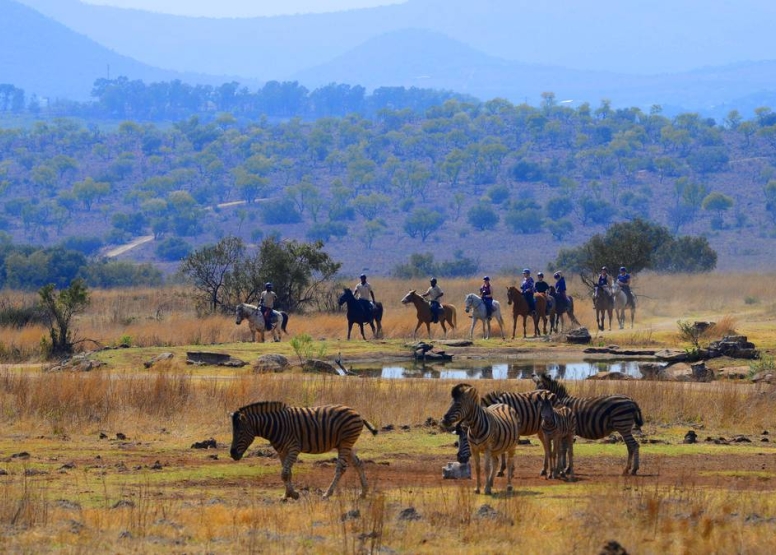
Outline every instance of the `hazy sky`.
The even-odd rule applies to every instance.
[[[133,8],[180,15],[218,17],[248,17],[335,11],[402,3],[407,0],[80,0],[84,3],[115,6],[125,8]]]

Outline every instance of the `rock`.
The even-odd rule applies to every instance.
[[[712,342],[709,346],[709,351],[716,351],[725,356],[728,356],[732,358],[755,359],[759,358],[760,354],[753,343],[749,342],[746,336],[737,335],[733,336],[725,336],[719,341]]]
[[[288,359],[282,355],[278,354],[267,354],[259,357],[252,365],[254,372],[260,373],[271,372],[282,372],[288,369],[290,365]]]
[[[664,380],[668,379],[665,373],[663,364],[651,363],[645,363],[639,365],[639,370],[644,380],[649,380],[653,381],[658,380]]]
[[[693,430],[689,430],[685,435],[682,443],[687,444],[692,444],[697,443],[697,433]]]
[[[165,352],[159,354],[148,361],[144,362],[144,367],[149,368],[157,363],[168,360],[172,359],[174,357],[174,353],[169,352]]]
[[[186,364],[203,365],[214,365],[234,367],[240,367],[246,364],[244,361],[232,357],[227,353],[203,352],[187,352]]]
[[[669,362],[681,362],[686,361],[689,357],[687,352],[683,351],[669,349],[665,349],[655,353],[655,357],[659,360]]]
[[[774,378],[774,371],[769,370],[759,372],[752,376],[751,381],[755,383],[760,383],[771,384],[776,383],[776,381]]]
[[[471,479],[471,468],[470,463],[448,462],[443,468],[443,479]]]
[[[664,374],[668,380],[683,381],[694,381],[692,365],[683,362],[679,362],[668,366],[664,369]]]
[[[742,380],[747,378],[749,374],[750,370],[750,366],[734,366],[730,367],[724,367],[718,370],[716,374],[717,379]]]
[[[414,507],[410,507],[401,511],[398,517],[399,520],[404,521],[411,521],[420,520],[422,517],[418,513]]]
[[[566,340],[568,343],[581,344],[586,344],[591,342],[592,338],[588,330],[584,327],[580,327],[566,334]]]
[[[604,545],[599,552],[599,555],[628,555],[628,553],[622,545],[618,542],[614,540],[608,540]]]
[[[616,371],[606,372],[608,371],[603,371],[589,377],[586,379],[593,380],[631,380],[635,378],[627,374],[620,372]]]
[[[200,442],[196,442],[191,445],[191,449],[208,449],[212,448],[213,449],[217,448],[217,444],[215,439],[211,438]]]
[[[711,369],[707,368],[704,362],[699,362],[701,363],[691,364],[693,380],[699,382],[709,382],[714,380],[714,373]]]
[[[324,373],[329,374],[340,375],[336,368],[332,365],[326,362],[318,360],[309,360],[304,362],[301,369],[305,372],[314,373]]]
[[[436,340],[435,343],[451,347],[467,347],[473,345],[473,341],[469,340],[457,339],[452,339],[450,340]]]

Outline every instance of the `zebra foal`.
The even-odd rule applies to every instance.
[[[330,405],[315,407],[291,407],[280,401],[256,402],[241,408],[231,415],[232,421],[233,438],[229,456],[239,461],[256,436],[269,441],[278,454],[282,465],[281,477],[285,487],[285,498],[298,499],[299,495],[294,489],[291,481],[292,467],[300,453],[321,454],[337,448],[338,454],[334,479],[323,497],[327,498],[333,493],[349,460],[358,472],[362,486],[361,497],[366,496],[367,484],[362,463],[352,449],[365,425],[374,436],[378,430],[351,408],[340,405]]]
[[[573,448],[576,425],[576,418],[572,410],[566,406],[554,407],[553,403],[556,395],[552,395],[541,398],[541,430],[549,445],[549,471],[546,475],[546,479],[564,477],[568,478],[573,477]]]
[[[481,483],[480,460],[481,453],[485,455],[485,494],[491,495],[499,454],[507,454],[507,491],[512,491],[513,458],[519,435],[519,416],[509,405],[499,404],[483,407],[476,389],[468,384],[462,383],[454,387],[451,392],[452,402],[441,423],[443,428],[449,429],[460,423],[467,430],[468,444],[474,459],[476,475],[476,493],[480,493]]]
[[[632,433],[633,427],[640,428],[644,424],[640,406],[631,398],[624,395],[609,395],[585,398],[580,398],[569,395],[564,385],[555,380],[546,374],[532,376],[537,389],[549,390],[558,397],[558,403],[569,408],[574,412],[577,422],[576,435],[586,439],[601,439],[616,431],[622,436],[626,444],[628,452],[628,459],[622,475],[630,474],[635,475],[639,468],[639,445]]]

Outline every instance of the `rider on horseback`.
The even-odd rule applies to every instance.
[[[555,280],[556,278],[555,288],[557,304],[556,311],[561,312],[567,307],[568,301],[566,291],[566,286],[565,279],[560,271],[556,271],[554,275]]]
[[[374,309],[376,302],[374,293],[371,285],[367,281],[367,276],[364,274],[360,274],[360,281],[354,288],[353,292],[354,296],[359,302],[361,307],[365,314],[370,314]]]
[[[420,295],[425,298],[427,297],[429,301],[432,315],[432,323],[437,323],[442,307],[439,299],[445,294],[437,284],[437,279],[432,277],[430,281],[430,286],[426,292]]]
[[[548,293],[550,287],[548,283],[544,281],[544,276],[543,272],[537,272],[537,279],[534,285],[534,289],[536,293],[540,293],[544,295],[547,299],[547,312],[549,313],[551,306],[551,299]]]
[[[522,293],[527,303],[532,314],[535,315],[535,311],[536,307],[534,295],[535,289],[534,281],[530,274],[530,269],[525,268],[522,273],[523,275],[523,281],[520,287]]]
[[[633,295],[630,287],[631,275],[627,271],[626,267],[622,266],[619,270],[619,274],[617,277],[617,282],[621,289],[627,296],[627,302],[626,306],[633,307],[635,306]]]
[[[608,292],[610,284],[610,280],[608,274],[608,270],[606,266],[603,266],[599,275],[596,287],[596,298],[602,291],[608,295],[610,294]]]
[[[273,290],[273,285],[269,281],[265,285],[265,290],[261,293],[259,309],[264,319],[266,331],[272,331],[272,313],[278,296]]]
[[[490,319],[492,315],[493,311],[493,298],[491,288],[490,279],[488,275],[483,278],[483,284],[480,288],[480,294],[481,298],[485,305],[487,318]]]

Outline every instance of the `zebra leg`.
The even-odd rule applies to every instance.
[[[514,472],[514,463],[513,459],[514,455],[514,448],[509,450],[506,454],[507,462],[507,484],[506,491],[509,492],[513,491],[512,480]],[[496,460],[494,456],[494,465]]]
[[[325,499],[331,496],[335,489],[342,475],[346,470],[346,461],[351,455],[351,451],[339,450],[336,466],[334,479],[326,492],[324,493],[323,498]]]
[[[480,463],[480,454],[479,450],[472,450],[475,465],[476,477],[476,486],[475,493],[479,494],[481,490],[480,488],[481,484]]]
[[[625,434],[621,433],[622,436],[626,444],[628,451],[628,460],[623,475],[636,475],[639,468],[639,450],[640,448],[638,443],[635,439],[630,431]]]
[[[281,459],[283,460],[282,464],[281,479],[283,480],[285,488],[285,493],[284,498],[299,499],[299,494],[294,489],[292,483],[292,465],[296,462],[299,452],[298,450],[294,450],[286,453],[286,455]]]
[[[549,471],[550,455],[550,450],[551,446],[549,441],[544,434],[540,428],[537,434],[539,439],[542,444],[544,452],[544,459],[542,471],[540,472],[540,476],[547,476]]]
[[[507,454],[502,454],[501,457],[501,464],[498,472],[496,476],[499,477],[503,477],[507,466],[506,455]]]
[[[351,452],[351,462],[358,472],[362,488],[360,495],[361,499],[362,498],[366,497],[368,487],[362,461],[358,458],[354,452]]]
[[[573,463],[574,435],[567,436],[566,450],[568,459],[567,464],[565,471],[566,477],[573,479],[574,473],[573,467]]]
[[[498,461],[498,456],[493,455],[489,448],[485,452],[485,489],[484,491],[485,495],[492,495],[492,488],[494,481],[496,465]]]

